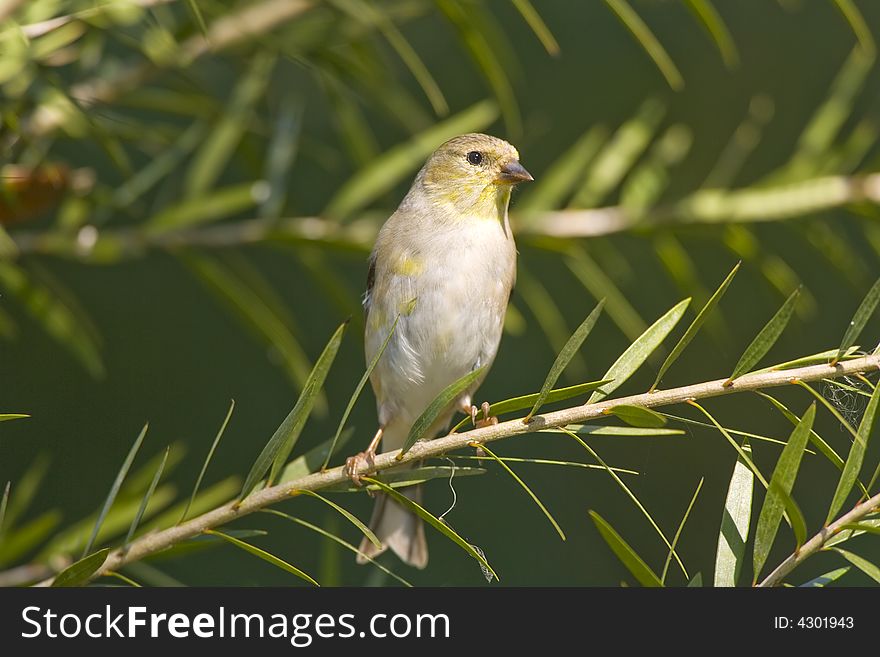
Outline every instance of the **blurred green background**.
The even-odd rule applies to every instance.
[[[133,230],[134,244],[150,219],[190,195],[197,163],[219,163],[219,171],[195,198],[195,228],[211,226],[203,200],[228,187],[269,179],[274,208],[260,195],[217,213],[218,226],[258,217],[319,217],[346,180],[442,119],[379,25],[395,25],[436,81],[452,116],[489,97],[501,102],[501,115],[478,128],[514,142],[538,186],[576,141],[597,125],[609,136],[635,116],[657,114],[634,127],[647,140],[615,183],[583,205],[649,207],[633,229],[587,239],[542,237],[540,212],[519,236],[521,279],[498,359],[478,397],[493,401],[538,390],[566,334],[610,291],[618,313],[606,313],[561,381],[566,385],[599,378],[642,329],[684,296],[695,296],[687,322],[738,260],[745,262],[715,317],[665,377],[664,388],[727,376],[750,340],[799,282],[806,286],[797,314],[764,365],[833,348],[880,269],[876,206],[859,203],[781,218],[769,208],[766,222],[682,222],[678,213],[652,223],[649,208],[666,207],[705,185],[761,190],[781,182],[876,171],[880,162],[880,72],[869,53],[858,71],[834,85],[853,50],[869,51],[834,2],[714,1],[735,45],[739,63],[726,65],[712,37],[684,2],[631,2],[679,70],[685,86],[676,91],[605,2],[533,2],[560,47],[557,56],[547,50],[512,2],[437,3],[416,0],[372,3],[380,20],[358,2],[320,3],[265,34],[186,64],[161,59],[179,43],[233,10],[221,2],[198,2],[201,19],[187,2],[163,3],[117,22],[88,20],[70,62],[22,58],[21,68],[2,82],[4,163],[67,166],[93,175],[86,192],[64,191],[49,207],[5,227],[24,252],[0,257],[29,279],[24,293],[8,271],[0,281],[0,411],[28,413],[32,418],[0,424],[0,483],[19,480],[35,459],[47,457],[49,468],[17,526],[58,509],[56,531],[96,511],[144,421],[151,422],[136,468],[171,444],[182,461],[165,478],[185,500],[231,398],[237,407],[202,487],[244,474],[297,397],[303,357],[312,363],[339,322],[354,318],[326,387],[326,407],[310,419],[296,454],[330,437],[364,367],[359,304],[370,239],[310,239],[280,235],[242,246],[146,248],[95,259],[70,247],[86,225],[105,231]],[[494,464],[485,476],[456,479],[457,506],[445,519],[484,552],[505,585],[616,585],[632,578],[595,531],[586,510],[597,510],[657,570],[667,550],[635,506],[603,471],[533,464],[513,464],[562,525],[569,539],[563,543],[524,492]],[[717,431],[690,426],[682,437],[596,439],[591,443],[608,463],[640,472],[625,479],[669,536],[673,534],[701,477],[706,480],[678,546],[689,572],[710,582],[724,500],[736,454]],[[233,526],[270,532],[252,541],[312,574],[324,585],[382,583],[376,568],[355,566],[352,553],[279,519],[257,513]],[[131,62],[151,62],[162,65],[155,75],[49,134],[29,134],[23,119],[78,80],[103,77]],[[229,546],[150,565],[185,584],[297,585],[302,582]],[[429,530],[430,566],[411,572],[389,557],[384,563],[418,585],[480,585],[480,568],[449,540]],[[754,394],[705,402],[724,425],[785,440],[792,425]],[[838,472],[819,456],[806,455],[794,493],[813,532],[821,526]],[[587,455],[566,436],[538,434],[496,442],[496,454],[583,462]],[[147,192],[121,206],[113,193],[175,146],[193,124],[203,131]],[[354,215],[375,226],[394,209],[418,167],[408,166]],[[811,120],[831,97],[830,140],[796,170],[786,169]],[[358,531],[315,500],[297,499],[278,506],[357,543]],[[356,433],[333,462],[365,446],[376,428],[372,392],[365,391],[349,421]],[[5,30],[69,13],[94,3],[36,2],[7,18]],[[205,267],[243,282],[250,307],[235,307],[205,279]],[[816,430],[845,455],[848,435],[821,409]],[[428,483],[425,506],[438,515],[452,503],[446,481]],[[562,207],[598,175],[585,164],[551,207]],[[793,584],[840,565],[839,557],[822,554],[794,573]],[[45,330],[55,303],[74,309],[74,329]],[[651,360],[620,392],[644,391],[663,358]],[[769,474],[780,451],[773,444],[754,443],[755,462]],[[366,521],[372,501],[364,494],[333,497]],[[880,9],[875,2],[857,2],[866,29],[878,33]],[[811,401],[802,390],[782,390],[777,396],[800,415]],[[784,525],[769,563],[775,566],[795,545]],[[224,130],[234,133],[231,146],[206,156],[203,147]],[[263,304],[288,332],[274,332],[253,304]],[[880,558],[877,540],[858,538],[861,554]],[[524,206],[537,187],[516,192],[511,211]],[[862,345],[872,350],[879,326],[871,321]],[[237,108],[248,80],[255,85],[254,99]],[[840,583],[868,584],[866,576],[850,571]],[[880,454],[875,440],[866,460],[872,469]],[[457,26],[449,18],[457,6],[466,18]],[[295,153],[286,159],[281,146],[288,136]],[[40,550],[38,545],[14,560],[19,564]],[[686,583],[672,566],[670,584]],[[687,406],[669,412],[698,418]],[[254,70],[272,65],[262,83]],[[153,582],[157,574],[129,572]]]

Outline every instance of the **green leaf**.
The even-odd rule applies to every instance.
[[[515,474],[511,468],[507,464],[484,445],[480,444],[478,447],[492,458],[523,488],[549,520],[560,537],[564,542],[566,539],[565,534],[555,519],[546,507],[537,496],[519,476]]]
[[[235,401],[231,399],[228,411],[221,426],[216,435],[202,466],[189,499],[185,507],[178,524],[184,521],[191,507],[193,502],[197,496],[206,471],[212,459],[214,453],[224,433],[235,407]]]
[[[666,418],[662,415],[645,407],[633,405],[617,405],[607,410],[607,413],[612,414],[632,426],[644,428],[659,428],[665,426],[666,422]]]
[[[590,510],[589,514],[600,534],[615,554],[627,568],[634,577],[645,587],[662,587],[663,584],[660,579],[644,561],[614,529],[610,524],[594,511]]]
[[[551,390],[545,398],[543,404],[548,404],[573,398],[593,391],[610,382],[610,378],[597,381],[579,384],[573,386]],[[497,402],[490,405],[490,415],[496,416],[533,407],[541,393],[534,393]],[[466,418],[455,428],[458,429],[471,418]]]
[[[54,579],[52,583],[52,587],[75,587],[85,583],[91,578],[91,576],[101,568],[110,552],[110,548],[105,548],[94,553],[84,557],[61,571]]]
[[[737,67],[739,63],[739,54],[730,32],[723,20],[709,0],[685,0],[686,5],[706,30],[718,48],[725,66],[729,69]]]
[[[542,465],[551,465],[575,467],[585,469],[606,470],[602,465],[595,464],[547,459],[508,457],[498,457],[503,461],[509,463],[513,462],[518,463],[528,463]],[[480,456],[456,455],[452,455],[447,458],[482,461],[489,460],[495,460],[490,457]],[[616,472],[625,474],[638,475],[638,472],[630,469],[612,467],[610,468]]]
[[[840,548],[830,548],[834,551],[838,553],[864,573],[876,582],[880,583],[880,567],[879,567],[861,556]]]
[[[727,429],[717,422],[713,416],[695,401],[691,400],[688,403],[702,412],[722,434],[725,438],[734,448],[740,457],[759,480],[765,489],[769,487],[769,483],[754,463],[750,456],[731,436]]]
[[[249,66],[232,92],[221,117],[211,133],[202,143],[195,155],[184,180],[184,189],[187,199],[210,197],[209,192],[229,163],[250,124],[255,105],[264,95],[275,61],[275,55],[267,50],[260,50],[248,58]]]
[[[733,471],[726,498],[717,547],[714,580],[714,587],[734,587],[739,579],[749,532],[754,484],[754,475],[743,459],[738,458]],[[750,454],[751,448],[747,440],[742,445],[743,452]]]
[[[637,437],[658,436],[685,435],[685,431],[678,429],[614,426],[581,424],[572,424],[565,428],[580,435],[599,436],[633,436]]]
[[[559,353],[546,377],[535,403],[523,421],[527,425],[531,418],[543,404],[562,372],[581,347],[583,343],[595,325],[604,306],[603,298],[574,332]]]
[[[449,407],[469,388],[473,386],[487,370],[484,366],[463,376],[443,389],[416,420],[412,426],[406,441],[401,451],[401,456],[407,452],[416,442],[424,437],[439,417],[448,411]]]
[[[230,535],[214,530],[205,530],[205,534],[218,537],[243,550],[310,583],[315,586],[320,586],[317,581],[303,571],[296,567],[264,550],[253,545],[240,540]]]
[[[548,54],[555,56],[560,52],[559,46],[555,38],[539,14],[529,0],[513,0],[513,4],[543,45]]]
[[[148,505],[154,493],[163,473],[170,450],[170,446],[165,449],[162,459],[143,497],[141,504],[131,523],[128,533],[123,543],[123,551],[131,540],[145,513]]]
[[[322,470],[326,469],[333,452],[350,414],[354,407],[362,391],[383,354],[395,331],[400,319],[400,313],[395,318],[395,319],[388,334],[377,352],[372,359],[352,394],[338,425],[337,430],[331,442],[324,461],[321,467]]]
[[[843,506],[859,475],[863,462],[865,452],[875,419],[880,401],[880,386],[876,386],[863,415],[835,491],[829,511],[826,517],[825,524],[829,524]]]
[[[444,121],[437,124],[379,156],[345,183],[327,205],[324,215],[332,217],[346,217],[360,210],[390,190],[406,176],[419,168],[439,144],[459,134],[484,129],[496,119],[498,110],[495,103],[483,101]]]
[[[700,492],[705,479],[701,477],[689,504],[673,537],[672,546],[668,553],[661,576],[661,581],[665,584],[667,572],[673,556],[675,548],[677,545],[682,532]]]
[[[835,4],[851,27],[858,41],[863,52],[873,59],[876,52],[876,45],[870,28],[864,17],[853,0],[833,0]]]
[[[684,334],[664,361],[650,390],[653,391],[659,384],[664,374],[694,338],[708,315],[712,311],[726,291],[740,267],[741,260],[735,266],[699,312]]]
[[[601,400],[622,385],[647,359],[657,348],[682,317],[691,299],[687,298],[677,304],[663,315],[624,351],[602,378],[612,380],[612,382],[604,386],[590,397],[587,403],[590,404]]]
[[[6,514],[8,503],[11,487],[11,481],[7,481],[3,494],[0,498],[0,545],[2,545],[4,534],[4,525],[6,518]]]
[[[823,587],[837,580],[851,570],[851,567],[847,566],[833,570],[823,574],[800,585],[803,588],[812,588]]]
[[[647,509],[633,492],[605,462],[591,446],[574,433],[565,429],[561,431],[573,438],[595,459],[602,465],[612,478],[621,488],[634,503],[646,518],[671,552],[686,578],[689,578],[686,568],[676,552],[674,547]]]
[[[836,354],[831,363],[832,366],[836,364],[853,345],[858,338],[866,324],[874,312],[880,300],[880,278],[878,278],[862,301],[849,324]]]
[[[104,521],[134,460],[148,430],[149,424],[145,424],[130,450],[117,474],[102,508],[99,513],[90,537],[83,551],[82,556],[88,555],[92,548]]]
[[[45,543],[47,538],[51,535],[61,521],[62,516],[59,510],[52,510],[41,514],[34,519],[20,526],[16,527],[15,531],[8,534],[0,546],[0,567],[14,562],[37,546]]]
[[[476,560],[494,576],[496,580],[500,580],[483,555],[476,551],[472,545],[466,541],[448,525],[434,516],[420,505],[383,482],[369,477],[361,477],[362,481],[377,487],[406,509],[414,513],[442,534],[458,545],[467,553]]]
[[[799,286],[787,299],[776,313],[757,335],[744,352],[725,385],[731,385],[735,379],[751,370],[766,354],[777,340],[790,320],[798,297],[803,287]]]
[[[812,403],[790,435],[788,442],[781,454],[774,469],[763,505],[760,512],[756,528],[753,558],[755,579],[758,577],[765,564],[777,534],[779,524],[787,507],[786,500],[791,497],[791,493],[815,417],[816,410],[815,403]],[[807,531],[802,525],[803,520],[788,514],[793,527],[797,527],[798,541],[797,546],[800,547]]]
[[[16,522],[27,510],[39,491],[48,471],[50,461],[46,453],[40,453],[27,468],[24,474],[17,480],[14,488],[16,493],[10,497],[8,506],[6,510],[6,525],[8,529],[14,527]]]
[[[193,502],[190,511],[193,517],[206,512],[229,501],[240,490],[241,480],[238,476],[230,476],[200,492]],[[141,530],[139,534],[145,534],[157,530],[162,530],[177,523],[187,502],[181,502],[170,507],[150,520]],[[164,487],[160,487],[158,493]]]
[[[383,572],[394,578],[405,586],[412,587],[410,583],[386,567],[376,560],[362,552],[352,544],[333,534],[313,524],[301,519],[274,509],[262,509],[261,512],[281,517],[305,527],[323,536],[332,540],[367,560],[378,568]]]
[[[354,515],[339,505],[315,492],[310,490],[297,490],[292,494],[302,494],[320,500],[337,511],[360,530],[377,548],[381,548],[382,546],[380,541],[370,529]]]
[[[268,485],[276,480],[297,441],[314,405],[315,398],[321,389],[338,350],[348,322],[341,324],[326,346],[311,372],[295,405],[263,449],[247,476],[239,496],[242,500],[249,494],[269,469]]]
[[[699,572],[689,581],[687,586],[690,588],[699,588],[703,587],[702,573]]]
[[[844,467],[844,461],[828,443],[815,432],[815,430],[811,430],[810,437],[811,441],[817,448],[837,469],[842,471]],[[767,400],[789,420],[793,425],[797,425],[801,420],[783,404],[771,396],[761,391],[756,391],[757,394]]]
[[[0,415],[0,422],[26,418],[32,417],[26,414],[15,414],[5,413]]]
[[[156,235],[170,231],[179,230],[218,221],[254,207],[264,200],[268,192],[268,185],[263,179],[210,190],[201,196],[182,200],[178,203],[152,216],[147,222],[147,232]]]
[[[669,85],[673,90],[678,91],[684,88],[684,81],[678,69],[662,45],[650,29],[639,16],[625,0],[605,0],[606,3],[631,33],[656,65]]]
[[[288,482],[305,476],[319,470],[328,457],[333,455],[346,444],[354,433],[354,429],[350,427],[343,432],[334,446],[333,444],[334,438],[328,439],[287,464],[278,479],[278,483]]]

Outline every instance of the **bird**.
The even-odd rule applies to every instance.
[[[369,364],[388,341],[369,378],[376,398],[379,428],[366,450],[345,460],[344,472],[355,482],[374,465],[376,450],[391,451],[402,449],[412,426],[441,391],[469,373],[484,368],[470,386],[440,414],[425,435],[428,440],[445,431],[457,410],[469,415],[475,427],[498,422],[489,415],[489,403],[481,404],[482,420],[472,398],[496,357],[509,301],[515,283],[517,252],[507,212],[513,186],[534,179],[519,161],[519,151],[504,139],[470,132],[447,140],[428,157],[396,211],[383,224],[370,255],[365,298],[365,357]],[[390,548],[404,563],[419,568],[427,567],[428,551],[422,520],[382,493],[377,495],[370,526],[381,547],[364,538],[356,561],[364,563]],[[421,485],[400,489],[417,503],[421,498]]]

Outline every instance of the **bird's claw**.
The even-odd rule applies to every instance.
[[[497,417],[490,415],[490,406],[489,402],[483,402],[479,410],[476,406],[471,406],[470,412],[472,423],[475,428],[480,428],[497,425],[499,421]],[[482,411],[482,419],[476,419],[480,411]]]
[[[375,450],[367,450],[347,458],[343,470],[344,473],[357,487],[362,485],[360,470],[366,465],[367,472],[375,467]]]

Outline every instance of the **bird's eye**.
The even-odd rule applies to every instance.
[[[481,164],[483,160],[483,156],[480,152],[472,151],[468,153],[466,157],[468,162],[472,165],[477,166]]]

